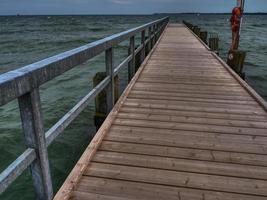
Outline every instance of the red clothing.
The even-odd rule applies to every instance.
[[[242,13],[241,8],[239,7],[235,7],[232,11],[232,15],[230,20],[231,24],[231,28],[233,32],[237,32],[239,29],[241,19]]]

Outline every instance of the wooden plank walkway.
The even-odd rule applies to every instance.
[[[56,196],[56,200],[69,199],[78,200],[93,199],[110,200],[146,200],[150,199],[173,200],[267,200],[267,117],[265,103],[254,91],[235,75],[209,51],[200,42],[188,29],[181,25],[173,24],[168,26],[159,42],[139,70],[121,98],[105,122]]]

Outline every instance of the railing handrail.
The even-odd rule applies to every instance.
[[[102,91],[106,88],[106,96],[107,110],[110,111],[114,105],[114,77],[123,67],[128,66],[130,80],[133,76],[135,71],[135,56],[141,51],[140,61],[142,62],[145,58],[146,45],[148,44],[148,50],[149,52],[169,22],[169,18],[166,17],[123,32],[122,32],[57,55],[7,73],[0,75],[0,106],[18,98],[22,124],[26,146],[26,150],[0,174],[0,194],[8,188],[10,184],[20,176],[22,172],[30,166],[31,172],[36,194],[38,199],[49,200],[53,199],[53,192],[47,148],[55,139],[58,135],[62,133],[75,118],[88,106],[89,102],[97,96]],[[68,112],[54,125],[45,133],[44,131],[39,90],[39,86],[50,80],[98,55],[105,51],[106,73],[106,77],[84,97]],[[129,56],[116,67],[114,65],[114,54],[113,47],[130,38]],[[135,35],[141,32],[141,45],[136,49],[135,42]],[[148,39],[146,39],[146,29],[148,29]]]
[[[37,87],[69,70],[78,65],[83,63],[110,48],[129,38],[137,33],[141,32],[147,28],[152,26],[169,18],[167,17],[160,19],[132,29],[122,32],[113,35],[96,41],[71,50],[59,54],[45,59],[40,61],[15,70],[0,75],[0,106],[5,104],[19,97]]]

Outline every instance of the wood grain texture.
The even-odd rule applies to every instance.
[[[74,200],[93,199],[114,200],[112,199],[127,200],[172,199],[187,200],[262,200],[267,198],[267,116],[265,105],[258,97],[254,91],[241,81],[186,28],[178,24],[170,24],[147,61],[124,97],[123,101],[119,101],[120,106],[113,115],[113,119],[105,122],[103,126],[110,125],[105,134],[94,151],[69,197]]]

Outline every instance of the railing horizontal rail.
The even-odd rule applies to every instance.
[[[9,167],[4,170],[1,174],[0,179],[0,195],[24,170],[28,168],[31,163],[36,159],[36,154],[34,149],[29,148],[22,154],[13,162],[9,165]]]
[[[140,53],[140,60],[143,61],[147,47],[149,52],[168,23],[169,18],[168,17],[125,31],[83,46],[60,54],[10,72],[0,75],[0,106],[18,98],[26,146],[26,150],[0,174],[0,194],[26,169],[30,166],[32,176],[36,194],[39,199],[51,200],[53,196],[53,191],[48,158],[47,147],[67,128],[88,105],[94,99],[105,89],[106,93],[106,97],[107,110],[110,111],[114,104],[114,78],[122,68],[128,66],[128,76],[131,79],[135,72],[135,57]],[[105,51],[106,67],[106,77],[98,84],[53,126],[44,134],[44,131],[39,90],[39,86],[84,62],[98,55]],[[129,54],[117,67],[114,67],[114,47],[126,39],[130,39]],[[137,33],[141,33],[141,43],[136,49],[135,42],[135,37]],[[148,29],[148,37],[146,40],[146,29]]]
[[[48,81],[71,69],[76,66],[83,63],[91,58],[92,58],[106,50],[133,36],[143,30],[167,19],[168,18],[164,18],[126,31],[105,38],[66,52],[57,55],[43,60],[13,71],[8,72],[0,76],[0,106],[5,104],[18,97],[30,91],[34,88],[36,88]]]
[[[132,58],[132,55],[128,56],[124,61],[123,59],[122,63],[117,66],[114,70],[114,75],[116,76],[122,68],[126,67]]]

